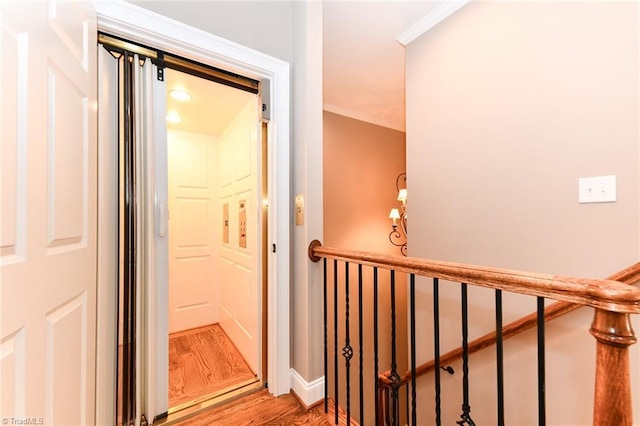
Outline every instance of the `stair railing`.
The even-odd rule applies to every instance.
[[[501,339],[505,340],[520,334],[537,326],[537,311],[501,327]],[[585,305],[561,301],[546,306],[544,317],[546,322],[563,316]],[[628,285],[632,285],[640,281],[640,262],[637,263],[606,278],[605,280],[621,282]],[[496,345],[498,341],[498,331],[492,331],[468,343],[468,353],[471,354]],[[459,347],[440,356],[440,365],[445,366],[461,359],[463,355],[463,348]],[[415,372],[416,377],[422,376],[434,370],[435,360],[431,360],[416,367]],[[391,371],[387,370],[379,375],[379,386],[390,386],[391,382],[389,376]],[[399,386],[405,385],[412,378],[410,369],[401,376]],[[445,371],[454,374],[452,367],[446,367]]]
[[[313,241],[309,247],[310,260],[316,262],[324,258],[325,384],[328,377],[327,365],[328,351],[327,308],[327,260],[333,260],[333,287],[336,295],[339,288],[337,269],[339,261],[345,264],[347,309],[342,352],[348,372],[353,354],[349,324],[348,280],[350,264],[358,264],[359,287],[362,288],[362,266],[373,268],[375,287],[379,269],[390,271],[392,299],[394,294],[395,272],[408,273],[409,322],[410,336],[409,348],[411,367],[408,374],[398,375],[395,353],[395,311],[391,303],[392,338],[391,347],[392,357],[390,370],[375,381],[375,395],[388,402],[389,410],[385,412],[376,400],[375,424],[400,424],[400,386],[406,385],[408,416],[406,424],[417,425],[416,379],[419,372],[416,365],[415,276],[432,278],[434,299],[434,364],[420,370],[433,370],[436,387],[435,424],[440,425],[440,371],[442,358],[439,353],[438,294],[441,279],[460,283],[463,303],[462,316],[466,317],[466,292],[469,285],[495,289],[497,306],[501,306],[502,291],[535,296],[539,302],[535,320],[538,330],[538,408],[539,424],[545,424],[544,339],[545,299],[552,299],[565,303],[552,305],[555,312],[563,312],[574,308],[566,304],[594,307],[595,312],[590,331],[597,341],[593,424],[631,425],[632,414],[628,347],[636,341],[630,322],[630,314],[640,313],[640,290],[617,281],[573,278],[464,264],[444,262],[323,247],[319,241]],[[469,353],[478,345],[463,341],[463,399],[460,425],[473,425],[468,398],[467,362]],[[334,329],[334,362],[336,366],[333,380],[336,385],[335,404],[341,406],[338,393],[338,316],[335,312]],[[501,312],[496,314],[496,343],[501,346],[502,339]],[[351,423],[350,384],[347,376],[346,401],[347,424]],[[499,396],[497,414],[498,424],[504,424],[504,403]],[[501,363],[498,359],[498,392],[503,395]],[[360,422],[369,424],[363,417],[362,401],[363,389],[360,379]],[[358,340],[362,341],[363,326],[359,321]],[[466,324],[463,320],[463,338],[467,338]],[[526,327],[532,328],[531,320],[526,317]],[[376,367],[378,354],[374,353]],[[325,388],[325,401],[329,396]],[[630,275],[638,276],[637,270]]]

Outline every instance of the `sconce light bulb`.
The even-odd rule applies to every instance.
[[[402,202],[403,204],[403,206],[406,202],[407,198],[407,189],[405,188],[403,188],[399,190],[397,200]]]

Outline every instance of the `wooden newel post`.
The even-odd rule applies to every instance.
[[[633,420],[630,381],[629,346],[635,343],[636,339],[630,321],[630,315],[626,313],[619,313],[596,309],[590,331],[597,341],[596,370],[593,425],[602,426],[606,425],[631,426]]]

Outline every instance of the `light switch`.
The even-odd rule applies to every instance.
[[[615,174],[610,176],[606,176],[583,178],[579,178],[579,203],[593,203],[616,202],[616,178]]]
[[[304,224],[304,199],[302,194],[298,194],[295,198],[295,222],[296,226],[303,226]]]

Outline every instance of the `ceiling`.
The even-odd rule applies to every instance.
[[[188,92],[191,96],[190,101],[178,101],[167,95],[167,116],[175,112],[181,117],[182,121],[178,123],[173,123],[167,120],[167,128],[174,130],[180,130],[218,136],[226,127],[251,100],[255,99],[256,95],[218,83],[168,68],[165,69],[165,79],[167,94],[174,89]]]
[[[323,106],[325,110],[404,132],[405,127],[404,48],[396,39],[427,16],[434,13],[445,1],[419,0],[345,1],[325,0],[323,8]],[[193,97],[190,102],[178,102],[167,96],[167,111],[179,110],[184,122],[176,124],[168,123],[169,128],[187,130],[201,133],[217,135],[250,99],[251,94],[206,80],[168,69],[166,79],[168,91],[174,88],[187,89]]]
[[[445,2],[428,0],[344,1],[325,0],[323,7],[323,75],[324,109],[336,113],[394,129],[404,131],[405,127],[404,64],[404,48],[396,39],[427,16],[435,12]]]

